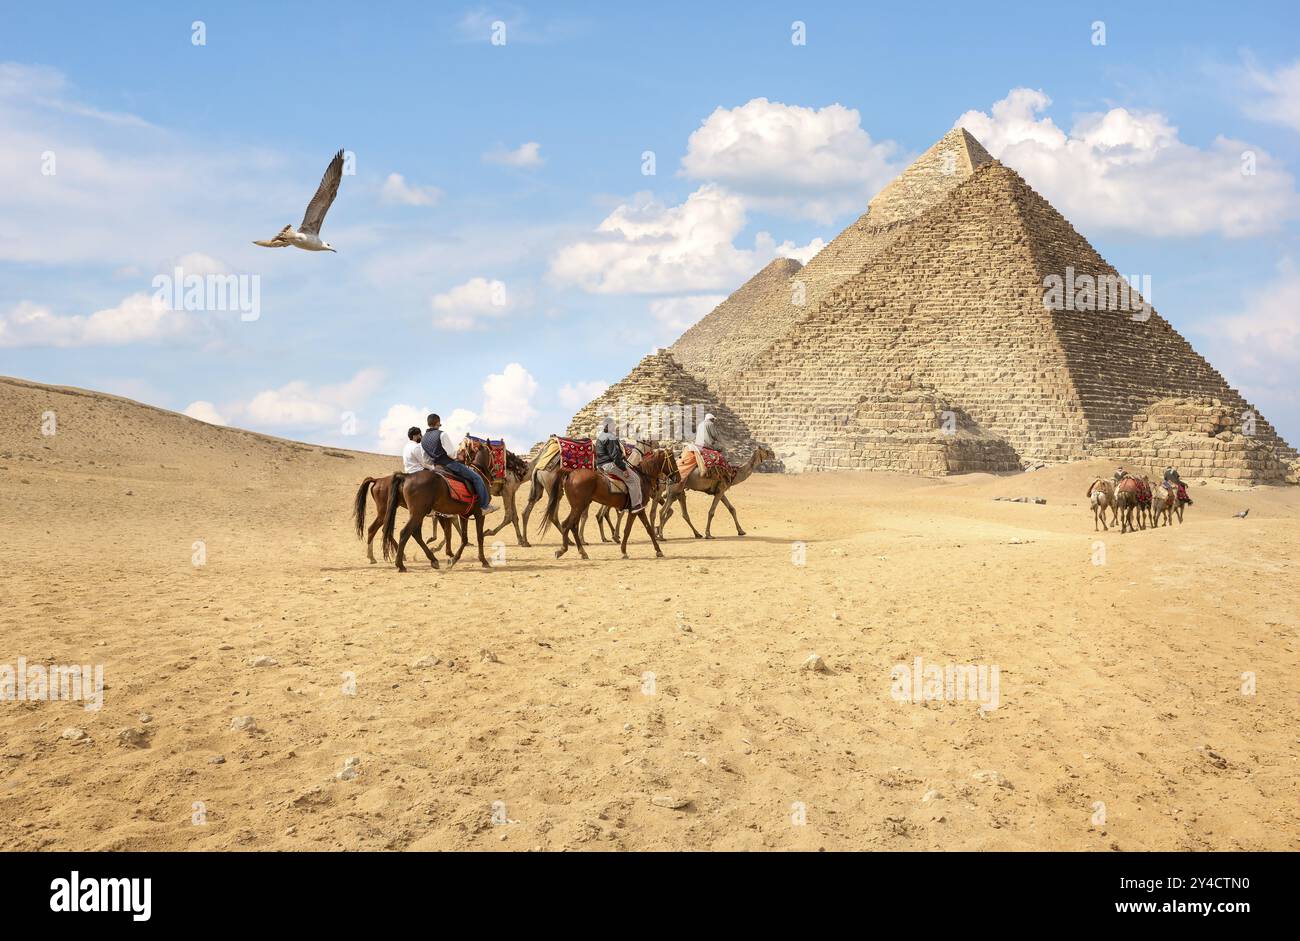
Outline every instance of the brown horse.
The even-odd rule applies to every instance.
[[[648,442],[641,442],[634,446],[634,454],[627,459],[630,464],[638,464],[648,455],[661,452],[665,461],[664,472],[654,481],[654,490],[646,495],[646,503],[650,510],[650,519],[652,526],[657,526],[659,503],[666,486],[675,483],[681,478],[674,453],[671,448],[652,448]],[[617,542],[619,530],[623,523],[624,510],[614,510],[608,506],[603,506],[598,512],[596,517],[602,542]],[[604,529],[606,522],[610,525],[611,538],[607,540]],[[611,512],[617,514],[615,520],[610,520]],[[585,527],[583,533],[585,538]]]
[[[592,502],[618,509],[628,508],[628,493],[611,491],[609,480],[605,475],[593,470],[561,471],[562,479],[549,498],[544,517],[543,534],[548,523],[557,522],[564,543],[556,552],[557,559],[563,556],[569,547],[569,534],[573,534],[575,543],[583,560],[589,559],[578,525]],[[643,459],[639,466],[629,468],[640,477],[643,495],[648,495],[657,485],[657,478],[664,473],[665,463],[663,455],[656,453]],[[658,558],[664,557],[643,505],[636,513],[628,515],[620,547],[623,558],[628,558],[626,548],[634,520],[639,518],[648,533]],[[563,523],[557,520],[556,511],[561,488],[570,503],[570,511]]]
[[[460,517],[465,505],[454,498],[446,479],[440,473],[424,470],[413,474],[398,473],[393,475],[392,489],[397,499],[389,499],[383,531],[383,553],[386,561],[395,555],[397,571],[405,572],[404,553],[407,540],[413,537],[435,569],[439,567],[436,557],[423,540],[421,530],[424,518],[431,513],[443,514],[442,523],[448,551],[450,556],[450,517]],[[479,560],[482,566],[490,569],[483,547],[483,516],[481,508],[476,503],[471,512],[475,521]],[[410,510],[410,517],[401,534],[400,542],[394,539],[396,513],[399,503]],[[449,562],[449,568],[457,563],[467,544],[466,531],[461,528],[462,541],[458,550]]]
[[[361,482],[354,501],[354,523],[357,537],[366,539],[367,556],[371,565],[377,562],[373,552],[373,541],[378,531],[382,528],[387,509],[392,486],[392,474],[380,478],[368,477]],[[376,509],[376,515],[367,535],[365,529],[366,494],[372,496]]]

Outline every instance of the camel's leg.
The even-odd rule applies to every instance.
[[[707,516],[705,534],[705,539],[712,539],[711,530],[711,524],[719,502],[720,496],[715,493]]]
[[[533,479],[530,483],[530,491],[523,515],[522,522],[522,530],[525,540],[522,544],[528,547],[527,537],[529,517],[533,509],[540,499],[546,495],[546,489],[534,472]]]
[[[658,537],[664,539],[664,527],[667,521],[672,515],[672,508],[671,504],[674,497],[674,486],[670,485],[666,490],[661,501],[661,507],[658,518]]]
[[[524,547],[528,546],[526,535],[521,531],[516,499],[519,486],[519,480],[507,484],[504,498],[516,536],[517,544]]]
[[[610,541],[606,536],[605,529],[605,525],[608,520],[609,507],[603,506],[598,511],[596,517],[600,538],[602,543]],[[613,529],[613,541],[617,541],[618,537],[618,533],[617,529]]]
[[[684,520],[690,528],[695,538],[706,538],[694,526],[689,516],[684,490],[678,496],[677,500],[681,507],[681,513]]]
[[[737,515],[735,510],[725,495],[725,491],[719,491],[718,498],[731,514],[736,527],[738,536],[745,536],[745,532],[739,523]]]

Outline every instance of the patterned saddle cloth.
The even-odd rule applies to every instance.
[[[723,480],[729,483],[734,479],[737,468],[727,462],[722,452],[710,448],[697,446],[703,457],[703,463],[702,472],[705,477]],[[689,475],[696,462],[695,448],[687,448],[683,452],[679,466],[683,479]]]
[[[476,446],[488,448],[490,454],[493,480],[499,481],[504,479],[506,467],[506,447],[504,439],[498,440],[481,438],[471,435],[467,435],[466,440],[473,442]]]
[[[590,439],[572,439],[556,436],[559,446],[561,467],[566,470],[595,469],[595,459],[594,442]]]

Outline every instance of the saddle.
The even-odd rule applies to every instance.
[[[447,484],[451,497],[457,502],[464,505],[456,515],[467,516],[473,511],[477,501],[477,497],[472,487],[443,467],[433,468],[433,473],[437,474],[443,478]],[[485,476],[477,468],[471,467],[471,470],[483,477]],[[439,513],[439,516],[452,515]]]
[[[596,472],[604,479],[609,488],[612,493],[627,494],[628,490],[626,483],[611,475],[602,471]]]
[[[1192,501],[1187,491],[1186,485],[1182,483],[1179,483],[1176,488],[1177,501],[1181,504],[1186,504],[1190,505]]]
[[[590,438],[572,439],[556,436],[559,446],[561,468],[565,470],[596,469],[594,442]]]

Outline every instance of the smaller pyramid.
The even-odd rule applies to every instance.
[[[593,437],[602,419],[611,415],[617,420],[621,437],[667,444],[694,440],[695,430],[705,414],[714,414],[716,429],[724,440],[729,456],[740,458],[752,451],[756,443],[748,428],[705,384],[684,370],[668,350],[660,350],[642,359],[626,378],[612,386],[576,414],[565,433],[571,437]]]
[[[803,268],[799,260],[780,258],[771,262],[733,293],[721,304],[689,329],[669,348],[678,363],[694,375],[716,387],[722,384],[785,332],[805,311],[791,303],[789,281]]]

